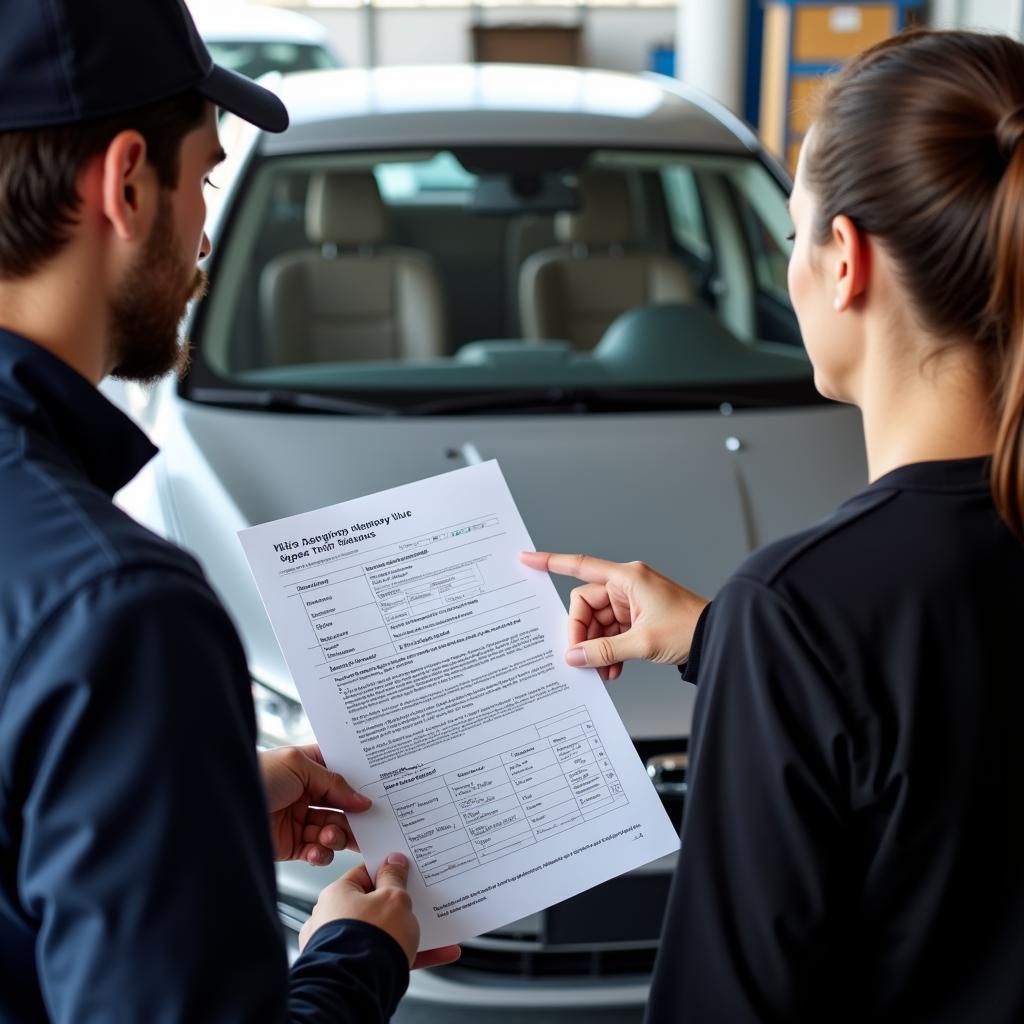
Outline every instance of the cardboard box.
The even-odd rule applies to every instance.
[[[922,3],[897,0],[887,3],[829,4],[808,0],[765,0],[760,116],[760,131],[764,143],[794,171],[802,139],[810,123],[815,94],[829,74],[864,49],[898,32],[921,16]]]
[[[474,61],[549,64],[576,66],[582,64],[582,25],[507,24],[503,25],[476,25],[472,26]]]

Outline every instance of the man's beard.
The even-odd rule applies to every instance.
[[[130,268],[113,297],[110,318],[110,341],[116,362],[112,375],[117,379],[152,384],[173,369],[182,375],[189,365],[190,355],[188,343],[178,343],[178,328],[190,301],[205,294],[208,279],[204,271],[182,263],[170,197],[161,191],[156,217],[149,237],[137,262]]]

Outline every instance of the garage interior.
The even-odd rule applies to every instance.
[[[642,1024],[665,966],[681,830],[704,807],[688,790],[703,712],[695,683],[722,589],[739,576],[778,616],[744,626],[773,640],[801,616],[827,622],[827,610],[767,591],[789,569],[755,559],[828,521],[875,486],[863,406],[825,380],[797,294],[813,295],[816,325],[861,303],[879,250],[857,246],[870,230],[839,213],[815,222],[803,188],[826,85],[865,50],[917,27],[1000,34],[1024,44],[1024,0],[298,0],[182,0],[217,65],[256,80],[292,118],[283,131],[249,120],[190,85],[217,150],[203,182],[199,264],[179,325],[175,374],[108,376],[97,387],[158,457],[107,495],[118,512],[185,551],[220,603],[244,697],[245,752],[311,747],[329,720],[345,738],[372,736],[353,761],[388,817],[385,835],[400,838],[418,897],[433,896],[437,935],[498,888],[541,870],[562,882],[561,902],[514,906],[520,917],[464,940],[461,959],[417,969],[391,1020],[406,1024]],[[274,537],[268,570],[305,633],[300,674],[250,551],[248,533],[496,460],[529,532],[500,574],[482,557],[424,570],[431,557],[505,536],[499,516],[466,500],[448,520],[384,544],[385,529],[414,518],[407,506]],[[267,934],[295,967],[324,888],[362,861],[343,814],[301,792],[311,824],[262,876]],[[622,634],[655,635],[631,603],[641,584],[659,586],[648,565],[688,587],[691,647],[675,657],[667,647],[597,661],[636,787],[625,792],[587,708],[561,696],[559,674],[594,665],[595,642],[623,651]],[[597,838],[596,818],[624,812],[640,786],[671,841],[583,884],[568,876],[606,841],[652,841],[637,822]],[[529,636],[523,567],[550,572],[554,594],[571,609],[565,667],[548,634]],[[800,771],[803,756],[825,775],[849,753],[838,725],[828,750],[784,748],[778,789],[811,804],[820,794]],[[867,714],[850,713],[826,686],[841,725],[895,757],[903,748]],[[987,168],[1013,167],[1024,105],[1001,118]],[[839,655],[793,625],[797,663],[827,676]],[[844,254],[827,298],[809,249],[814,231]],[[755,708],[779,732],[817,702],[812,697]],[[770,958],[799,944],[779,918],[754,928]],[[589,842],[542,864],[556,837],[577,829]],[[15,880],[18,849],[0,823],[0,869]],[[745,795],[725,784],[714,792],[734,824]],[[540,552],[584,551],[607,562],[538,562]],[[822,876],[856,861],[836,844],[822,854]],[[992,303],[974,318],[1007,349]],[[1019,464],[1024,474],[1024,359],[1021,355]],[[747,816],[774,827],[776,809],[764,799]],[[760,852],[752,847],[719,858],[749,868]],[[968,456],[897,461],[895,473]],[[7,323],[0,272],[0,340],[22,333]],[[792,876],[820,865],[796,848]],[[376,935],[411,961],[417,946]],[[459,873],[480,890],[441,888]],[[849,789],[882,784],[850,772]],[[881,614],[861,638],[885,633]],[[817,912],[813,893],[793,914]]]

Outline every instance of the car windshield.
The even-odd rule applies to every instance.
[[[264,158],[254,161],[215,248],[210,301],[201,308],[193,334],[198,354],[190,388],[193,399],[244,401],[261,391],[263,404],[343,411],[525,409],[560,403],[619,409],[686,402],[780,404],[813,401],[812,375],[785,287],[791,228],[784,189],[755,158],[604,149],[462,148],[416,152],[326,154]]]
[[[325,48],[315,44],[286,41],[207,41],[207,46],[215,63],[253,79],[274,71],[285,73],[329,69],[337,67],[337,62]]]

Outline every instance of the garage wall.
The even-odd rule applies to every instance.
[[[378,8],[374,13],[376,63],[383,65],[461,62],[471,59],[470,29],[473,17],[471,8]],[[585,57],[589,66],[637,72],[649,67],[649,52],[654,45],[672,44],[676,32],[676,8],[600,7],[583,11]],[[932,0],[932,23],[939,27],[968,27],[1005,32],[1024,38],[1024,0]],[[370,24],[366,8],[336,8],[319,6],[299,8],[325,26],[348,66],[368,66],[371,58]],[[522,22],[563,24],[578,18],[577,10],[564,7],[503,8],[482,9],[481,15],[487,24]]]
[[[1024,32],[1024,0],[932,0],[932,23],[937,27],[949,28],[960,27],[1003,32],[1020,38]]]
[[[470,32],[474,16],[469,8],[396,9],[380,8],[374,12],[377,65],[462,62],[472,59]],[[649,50],[656,44],[673,43],[677,15],[674,8],[604,8],[587,10],[583,15],[585,59],[589,66],[636,72],[647,69]],[[368,66],[370,49],[366,9],[306,8],[301,10],[327,27],[338,50],[348,66]],[[527,23],[567,24],[577,21],[577,11],[564,8],[502,8],[483,12],[484,24]]]
[[[368,59],[364,12],[359,9],[310,9],[300,8],[301,13],[306,14],[322,24],[330,34],[334,46],[347,67],[367,67]]]

